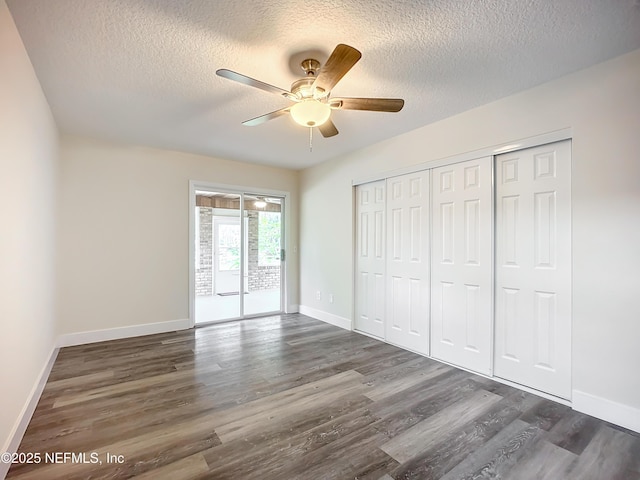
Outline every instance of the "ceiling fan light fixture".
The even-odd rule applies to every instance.
[[[322,125],[329,119],[331,112],[331,108],[326,104],[313,99],[307,99],[293,105],[290,110],[290,113],[294,121],[299,124],[306,127],[316,127]]]
[[[254,202],[254,206],[257,208],[262,209],[260,208],[265,208],[267,204],[265,200],[263,198],[259,198]]]
[[[339,134],[338,130],[330,118],[332,109],[380,112],[398,112],[404,107],[404,100],[396,98],[359,98],[355,97],[331,98],[331,92],[336,85],[360,59],[362,55],[357,49],[345,44],[338,44],[322,67],[317,59],[305,58],[300,65],[306,76],[295,80],[288,91],[227,69],[217,69],[216,74],[221,77],[275,94],[295,103],[291,105],[277,110],[242,122],[245,126],[255,126],[284,115],[290,115],[297,124],[308,128],[310,151],[312,147],[313,127],[319,127],[319,131],[325,139]]]

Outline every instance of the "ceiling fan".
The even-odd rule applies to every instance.
[[[323,137],[331,137],[338,134],[338,130],[330,118],[332,110],[340,109],[345,110],[358,110],[388,112],[399,112],[403,107],[404,99],[378,98],[330,98],[330,92],[343,77],[361,58],[361,52],[350,46],[340,43],[334,50],[322,68],[319,61],[310,58],[301,62],[301,67],[307,73],[305,77],[293,82],[289,91],[263,82],[227,69],[220,69],[216,72],[219,76],[281,96],[295,102],[293,105],[243,122],[245,126],[255,126],[289,113],[296,123],[309,128],[318,127]]]

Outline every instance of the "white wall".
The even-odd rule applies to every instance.
[[[629,407],[635,415],[635,425],[640,425],[640,376],[636,371],[640,361],[640,302],[638,296],[640,289],[640,49],[602,64],[419,129],[302,172],[300,187],[301,196],[300,225],[301,307],[314,308],[329,314],[350,319],[353,311],[352,234],[353,209],[351,181],[368,175],[514,141],[569,127],[573,130],[572,200],[573,204],[573,390]],[[327,303],[327,293],[335,294],[334,304]],[[319,303],[314,295],[320,289],[324,297]]]
[[[2,390],[0,397],[0,453],[13,446],[10,442],[18,427],[16,419],[20,418],[52,353],[55,341],[54,262],[56,178],[58,142],[58,133],[48,105],[4,0],[0,0],[0,285],[0,383]],[[0,479],[4,476],[0,465]]]
[[[236,185],[291,192],[290,231],[292,246],[297,244],[297,194],[298,172],[158,149],[121,145],[78,137],[63,136],[61,143],[61,177],[59,247],[59,313],[61,333],[65,334],[126,327],[187,319],[189,314],[189,225],[189,180]],[[290,251],[287,267],[289,290],[289,304],[298,304],[298,258]]]

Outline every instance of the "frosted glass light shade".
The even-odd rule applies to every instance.
[[[293,105],[290,110],[290,113],[295,122],[306,127],[312,127],[321,125],[329,119],[331,112],[331,108],[326,104],[313,99],[307,99]]]

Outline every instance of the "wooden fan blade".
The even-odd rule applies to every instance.
[[[404,107],[404,99],[372,98],[330,98],[329,105],[333,108],[351,110],[379,111],[382,112],[398,112]]]
[[[270,120],[286,114],[290,112],[290,107],[289,107],[274,111],[270,113],[256,117],[247,121],[243,122],[243,125],[248,126],[256,126],[264,123]]]
[[[289,98],[296,98],[293,93],[275,86],[263,82],[227,69],[220,69],[215,72],[218,76],[238,82],[242,84],[254,87],[262,90]]]
[[[330,92],[343,76],[358,62],[361,57],[361,52],[354,48],[344,44],[339,44],[334,50],[328,59],[324,66],[322,66],[313,85],[314,88],[320,88],[326,92]]]
[[[331,120],[332,119],[328,119],[327,121],[318,127],[323,137],[328,138],[336,135],[339,133],[336,127]]]

